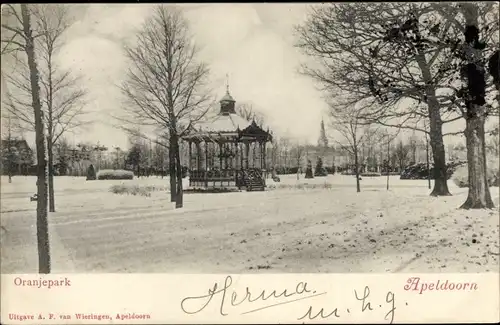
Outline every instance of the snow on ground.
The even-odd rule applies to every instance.
[[[184,198],[185,208],[175,210],[166,192],[153,192],[151,197],[112,194],[108,189],[114,184],[168,185],[168,180],[154,177],[124,181],[87,181],[83,178],[56,177],[56,212],[49,215],[53,272],[131,272],[240,273],[265,272],[271,273],[364,272],[499,272],[499,210],[466,211],[457,209],[466,197],[467,189],[460,189],[449,182],[453,197],[428,197],[427,181],[390,179],[390,190],[386,191],[386,177],[364,177],[361,182],[362,192],[356,193],[354,177],[338,175],[297,181],[295,175],[284,176],[266,192],[208,193],[186,194]],[[24,273],[37,272],[36,224],[36,202],[29,202],[29,196],[35,193],[35,177],[14,177],[11,185],[2,176],[1,185],[1,273]],[[499,192],[497,188],[490,188],[497,207]],[[293,188],[298,184],[307,184],[300,188]]]

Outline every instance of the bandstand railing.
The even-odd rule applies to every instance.
[[[234,186],[239,188],[246,187],[248,191],[254,188],[261,188],[265,187],[265,179],[266,171],[258,168],[250,168],[248,169],[244,169],[202,170],[196,170],[190,171],[189,178],[190,186],[201,187],[217,187]]]

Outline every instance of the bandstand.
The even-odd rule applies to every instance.
[[[272,138],[270,132],[262,129],[253,121],[248,121],[235,113],[235,101],[231,96],[228,89],[226,94],[220,101],[220,111],[213,119],[193,126],[183,140],[188,143],[189,157],[189,184],[191,189],[244,189],[248,191],[263,191],[266,186],[265,180],[267,176],[266,159],[266,145]]]

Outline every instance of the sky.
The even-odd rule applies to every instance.
[[[230,91],[236,101],[250,103],[264,115],[273,133],[302,139],[313,144],[317,142],[321,119],[327,117],[327,106],[311,80],[297,72],[300,63],[307,59],[294,46],[293,26],[302,23],[307,15],[307,4],[202,4],[180,5],[184,9],[197,45],[202,49],[199,58],[210,65],[212,82],[218,98],[224,96],[228,74]],[[116,115],[123,108],[123,98],[117,86],[123,79],[127,69],[127,62],[122,51],[124,42],[131,40],[155,4],[77,4],[73,7],[76,20],[66,34],[66,43],[57,56],[57,60],[62,66],[73,69],[84,76],[85,87],[89,90],[86,110],[92,112],[93,124],[66,136],[71,144],[83,141],[103,144],[111,148],[117,146],[123,148],[128,146],[127,135],[115,127],[111,116]],[[32,135],[26,135],[30,143],[34,143]]]
[[[303,56],[294,47],[293,27],[305,18],[306,4],[197,4],[193,5],[182,5],[198,46],[202,48],[199,58],[209,64],[215,97],[221,98],[225,93],[227,74],[229,78],[230,92],[237,102],[248,102],[265,115],[272,131],[277,134],[303,138],[312,143],[317,141],[320,123],[326,108],[320,93],[316,91],[311,80],[296,73]],[[122,50],[123,42],[132,38],[150,12],[152,4],[92,4],[88,5],[78,5],[77,20],[67,32],[67,41],[57,58],[62,65],[79,71],[84,75],[89,94],[87,109],[93,112],[96,122],[68,138],[69,142],[82,140],[101,143],[109,147],[118,146],[127,147],[127,135],[113,127],[110,116],[121,110],[123,98],[116,85],[122,81],[127,68],[127,63]]]

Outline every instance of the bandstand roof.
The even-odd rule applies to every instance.
[[[234,106],[234,100],[228,91],[221,101],[221,110],[216,116],[204,122],[197,123],[196,125],[192,126],[188,133],[183,138],[184,140],[207,141],[219,141],[252,140],[256,140],[257,139],[266,141],[271,139],[270,133],[264,130],[255,123],[255,121],[249,121],[235,113]],[[229,101],[229,106],[223,106],[228,103]]]
[[[217,133],[222,132],[235,132],[239,129],[242,130],[249,126],[251,122],[247,120],[236,114],[230,114],[224,115],[220,114],[206,122],[197,125],[196,130],[204,132],[213,132]]]

